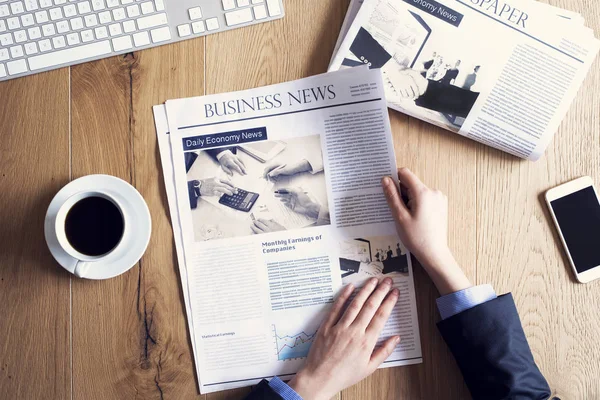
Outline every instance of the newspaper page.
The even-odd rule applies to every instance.
[[[403,340],[382,367],[422,363],[411,259],[398,237],[380,185],[381,176],[396,176],[396,164],[380,70],[358,68],[246,91],[170,101],[166,104],[174,175],[172,181],[177,205],[171,207],[179,219],[179,228],[173,223],[175,238],[180,234],[183,260],[189,293],[191,324],[201,394],[252,384],[276,375],[288,380],[302,366],[320,323],[328,311],[341,286],[347,282],[359,287],[371,277],[391,277],[401,294],[397,305],[382,334],[381,340],[399,333]],[[214,187],[231,183],[242,195],[217,194]],[[243,173],[222,174],[235,158],[244,165]],[[165,141],[159,141],[163,159],[166,154]],[[169,186],[170,175],[165,171],[165,180]]]
[[[552,18],[556,17],[567,20],[577,25],[584,25],[584,18],[578,13],[568,10],[566,10],[533,0],[523,0],[526,1],[530,1],[533,7],[537,6],[540,12],[536,15],[543,16],[543,13],[548,13],[548,22],[551,22]],[[342,43],[347,34],[349,29],[362,5],[365,0],[351,0],[337,40],[335,45],[330,63],[331,66]],[[593,30],[589,29],[589,32],[593,34]],[[559,21],[560,23],[564,21]]]
[[[493,0],[364,0],[330,68],[334,70],[363,65],[383,69],[386,94],[390,107],[400,111],[522,158],[537,160],[543,153],[569,108],[598,51],[599,43],[585,26],[565,18],[554,18],[549,29],[546,13],[540,14],[540,6],[529,2],[521,2],[518,7],[508,2]]]

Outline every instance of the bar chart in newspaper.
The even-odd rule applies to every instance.
[[[277,356],[279,361],[284,361],[307,357],[308,353],[316,335],[316,330],[292,330],[288,331],[280,328],[273,324],[272,327],[273,340]]]

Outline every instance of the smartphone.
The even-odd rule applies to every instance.
[[[545,197],[563,245],[577,280],[582,283],[587,283],[600,278],[600,201],[592,179],[588,177],[583,177],[546,191]]]

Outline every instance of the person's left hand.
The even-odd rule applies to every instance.
[[[312,169],[311,165],[307,160],[303,159],[303,160],[287,163],[276,161],[271,163],[266,166],[263,173],[263,177],[266,178],[275,179],[280,176],[291,176],[295,175],[299,173],[311,171]]]
[[[299,188],[291,188],[279,189],[279,191],[287,191],[287,193],[276,193],[275,196],[279,198],[285,205],[294,211],[312,218],[318,218],[321,207],[321,205],[308,194],[303,191],[303,189],[298,187]]]
[[[255,220],[251,226],[252,231],[256,234],[260,234],[264,233],[282,231],[287,229],[280,224],[273,220],[268,220],[261,218],[257,219],[259,220]]]
[[[232,176],[234,171],[238,172],[241,175],[245,175],[247,174],[245,165],[241,159],[230,151],[226,151],[224,155],[220,157],[219,162],[222,168],[228,175]]]
[[[345,310],[345,305],[354,290],[352,284],[345,287],[333,306],[328,316],[319,328],[304,365],[288,385],[305,400],[324,400],[332,398],[335,394],[372,374],[392,353],[400,340],[399,336],[391,336],[375,350],[375,345],[399,297],[398,289],[392,289],[392,280],[388,277],[378,284],[377,278],[371,278]]]

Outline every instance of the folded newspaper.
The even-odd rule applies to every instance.
[[[544,152],[564,117],[598,52],[599,42],[579,14],[530,0],[352,0],[349,7],[328,71],[365,65],[381,69],[384,76],[386,100],[391,108],[522,158],[537,160]]]
[[[244,91],[169,101],[153,108],[169,205],[200,392],[204,393],[257,384],[262,379],[277,376],[288,380],[302,366],[320,324],[342,285],[351,283],[360,288],[369,278],[391,277],[401,296],[379,340],[398,334],[403,339],[382,367],[421,363],[422,359],[411,258],[398,238],[380,183],[381,176],[396,176],[396,164],[381,72],[364,67],[320,75],[296,81]]]

